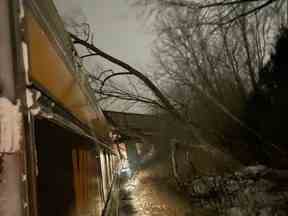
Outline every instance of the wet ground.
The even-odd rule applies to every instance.
[[[122,176],[120,194],[120,210],[119,215],[122,216],[184,216],[193,215],[191,212],[189,202],[185,199],[183,195],[176,191],[171,189],[170,178],[166,177],[161,174],[161,170],[145,169],[139,171],[131,177]]]

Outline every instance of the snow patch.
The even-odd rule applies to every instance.
[[[39,114],[41,110],[41,108],[37,103],[38,99],[41,97],[41,93],[38,91],[33,91],[29,89],[27,89],[26,92],[26,102],[29,109],[31,113],[31,114],[35,116]]]
[[[20,144],[22,136],[22,115],[20,111],[20,101],[17,101],[17,103],[15,106],[12,102],[6,98],[0,97],[0,153],[14,153],[20,150]]]
[[[228,216],[273,216],[288,215],[287,207],[288,199],[288,188],[286,183],[287,179],[285,170],[277,170],[260,165],[246,167],[239,171],[222,175],[203,176],[195,177],[191,182],[187,182],[185,186],[193,204],[206,210],[212,210],[218,213],[215,215]],[[270,175],[274,175],[275,179],[265,178]],[[282,179],[280,177],[282,173]]]
[[[246,175],[250,174],[252,175],[256,175],[263,172],[263,171],[267,170],[267,167],[266,167],[262,165],[257,165],[255,166],[251,166],[244,168],[242,172],[246,174]]]

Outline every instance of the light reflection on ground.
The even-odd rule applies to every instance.
[[[122,185],[120,195],[120,210],[119,215],[122,216],[183,216],[193,215],[189,213],[189,203],[185,199],[175,192],[169,189],[168,184],[168,178],[161,176],[158,169],[158,174],[154,172],[149,169],[139,171],[131,178],[123,176],[122,181]]]

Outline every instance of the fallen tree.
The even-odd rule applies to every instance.
[[[131,75],[136,77],[142,81],[150,90],[156,96],[157,100],[150,99],[149,101],[144,101],[138,98],[128,97],[124,98],[119,95],[119,99],[130,100],[141,100],[139,102],[150,103],[166,111],[176,120],[190,127],[190,132],[194,135],[192,136],[201,143],[209,144],[205,138],[204,139],[203,133],[207,133],[217,137],[221,139],[226,139],[219,131],[211,129],[203,129],[200,124],[190,119],[187,122],[187,118],[181,114],[178,110],[154,83],[146,76],[138,70],[126,63],[101,50],[91,43],[90,44],[87,40],[83,40],[70,32],[71,39],[72,37],[74,45],[81,45],[89,50],[89,54],[85,55],[85,57],[92,56],[99,56],[121,67],[127,71],[124,72],[114,73],[104,78],[101,82],[101,86],[97,92],[97,93],[101,94],[105,94],[102,90],[104,85],[108,80],[118,76],[122,76]],[[207,93],[200,89],[197,85],[192,85],[193,90],[197,92],[207,99],[218,109],[225,115],[242,128],[250,134],[255,137],[259,144],[263,143],[267,143],[278,151],[282,154],[284,153],[281,150],[277,148],[277,146],[264,140],[258,133],[247,125],[240,119],[232,113],[227,108],[211,95]],[[106,92],[106,96],[111,97],[114,95],[107,93]],[[158,99],[160,102],[159,104]]]

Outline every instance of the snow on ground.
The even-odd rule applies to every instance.
[[[171,178],[166,174],[161,173],[161,166],[154,165],[153,167],[146,168],[139,171],[131,178],[127,177],[127,179],[122,181],[122,186],[120,194],[120,216],[176,216],[215,216],[277,216],[283,216],[288,215],[288,189],[286,181],[287,171],[273,170],[261,165],[248,167],[233,173],[222,175],[199,176],[188,182],[186,182],[184,190],[180,193],[179,191],[173,189]]]
[[[201,176],[186,184],[186,189],[190,195],[191,203],[201,208],[210,210],[215,212],[215,215],[240,216],[276,216],[288,215],[288,194],[287,181],[282,182],[286,175],[286,171],[282,171],[270,169],[264,166],[258,165],[259,166],[247,167],[237,172],[220,176]]]

